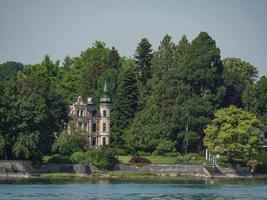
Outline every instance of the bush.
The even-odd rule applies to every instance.
[[[111,149],[103,146],[102,148],[98,149],[91,149],[86,152],[76,152],[72,154],[70,158],[73,163],[82,164],[91,164],[99,168],[99,169],[103,169],[110,170],[114,168],[114,167],[118,162],[117,158],[114,155]]]
[[[223,165],[228,163],[229,161],[227,157],[225,156],[221,156],[217,159],[217,163],[220,165]]]
[[[73,162],[71,163],[80,164],[84,164],[86,159],[85,153],[83,152],[76,152],[72,154],[70,158],[70,160]]]
[[[56,155],[49,156],[45,156],[43,159],[44,162],[47,163],[63,163],[67,164],[72,163],[71,159],[67,156],[62,155],[58,154],[54,154]]]
[[[173,150],[175,147],[173,142],[169,140],[162,140],[162,142],[161,140],[156,148],[157,151],[159,155],[162,155],[168,152],[174,151]]]
[[[152,162],[148,159],[140,156],[133,156],[129,161],[129,163],[150,163]]]
[[[58,138],[55,141],[52,147],[52,151],[55,153],[58,153],[64,155],[71,155],[75,152],[81,151],[85,151],[87,148],[88,141],[87,140],[87,134],[83,133],[78,131],[69,133],[65,131],[64,131],[60,133]]]

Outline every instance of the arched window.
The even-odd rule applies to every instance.
[[[106,145],[106,139],[107,138],[103,137],[103,145]]]
[[[93,132],[96,132],[96,123],[93,123]]]
[[[103,117],[106,117],[106,110],[103,110]]]
[[[106,132],[106,123],[103,123],[103,132]]]

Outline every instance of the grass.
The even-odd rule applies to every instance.
[[[157,156],[143,156],[148,159],[153,163],[156,164],[174,164],[176,160],[176,158],[175,157],[171,157]],[[126,155],[128,156],[118,156],[118,158],[120,162],[125,164],[129,164],[129,160],[133,157],[130,155]]]
[[[172,157],[160,156],[153,155],[149,156],[142,156],[148,159],[154,164],[177,164],[177,157]],[[187,160],[189,161],[181,160],[180,164],[203,164],[203,159],[198,159],[196,160]],[[129,164],[129,160],[133,157],[130,155],[126,155],[128,156],[118,156],[119,162],[125,164]]]
[[[71,178],[79,176],[77,174],[65,173],[44,173],[39,176],[42,178]]]

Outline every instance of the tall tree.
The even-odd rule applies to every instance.
[[[193,41],[179,63],[181,64],[178,70],[179,83],[177,89],[177,95],[173,118],[176,125],[175,127],[177,140],[177,149],[181,146],[184,151],[190,150],[202,150],[203,129],[212,117],[214,111],[221,105],[224,94],[224,88],[222,85],[222,74],[223,66],[220,57],[220,51],[216,46],[215,42],[206,32],[201,32]]]
[[[3,94],[1,98],[0,109],[0,116],[4,118],[1,119],[0,131],[4,137],[8,142],[5,147],[6,151],[6,157],[10,158],[39,159],[42,154],[50,152],[52,144],[54,140],[54,134],[62,130],[68,118],[67,108],[63,99],[57,92],[55,85],[56,85],[58,72],[58,62],[53,63],[47,55],[40,65],[30,66],[21,73],[18,74],[4,83]],[[40,153],[36,151],[37,146]]]
[[[109,49],[105,47],[105,44],[101,42],[97,41],[96,41],[91,48],[89,48],[85,51],[81,53],[80,59],[80,63],[81,63],[83,69],[81,74],[81,78],[79,86],[80,93],[83,98],[83,99],[87,99],[87,97],[93,95],[94,90],[97,88],[97,78],[107,69],[108,65],[108,61]]]
[[[120,67],[120,56],[117,50],[118,49],[115,49],[114,45],[110,51],[109,50],[108,57],[108,61],[107,65],[112,68],[117,69],[121,68]]]
[[[137,74],[134,67],[133,62],[129,61],[123,64],[119,77],[119,79],[117,91],[117,96],[114,102],[112,110],[112,128],[111,139],[113,144],[120,145],[124,142],[122,140],[123,138],[124,129],[128,126],[130,122],[133,118],[138,108],[138,91]]]
[[[147,81],[151,76],[151,71],[150,67],[151,65],[152,51],[153,51],[151,47],[152,46],[146,38],[142,38],[135,51],[134,57],[135,61],[136,68],[137,68],[139,82],[145,85]]]

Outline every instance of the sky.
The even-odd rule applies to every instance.
[[[176,44],[185,34],[191,42],[201,31],[207,32],[216,42],[221,51],[222,59],[228,57],[238,57],[256,66],[260,75],[267,75],[267,0],[143,0],[29,0],[0,0],[0,63],[12,60],[21,62],[25,64],[31,64],[40,63],[46,53],[55,60],[63,60],[66,55],[77,56],[84,50],[92,45],[96,40],[105,42],[108,47],[115,46],[122,56],[132,56],[141,38],[146,37],[152,45],[153,49],[157,49],[160,42],[165,34],[170,34]]]

